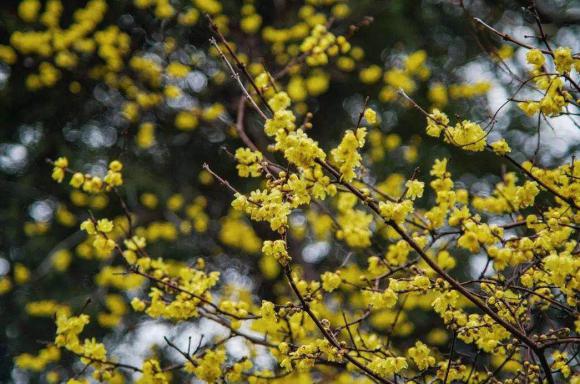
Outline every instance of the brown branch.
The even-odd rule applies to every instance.
[[[210,41],[214,46],[217,50],[220,56],[224,61],[232,74],[232,76],[236,81],[246,96],[252,104],[255,110],[259,113],[263,120],[267,120],[269,118],[265,114],[256,103],[247,90],[241,80],[239,74],[235,70],[219,46],[215,39],[211,38]]]
[[[139,275],[159,284],[163,285],[169,288],[186,294],[213,308],[217,312],[225,316],[228,316],[238,320],[248,320],[260,318],[259,316],[249,315],[251,316],[241,316],[227,312],[222,310],[215,304],[201,296],[180,287],[167,281],[162,280],[143,272],[139,271],[136,267],[132,267],[129,272]]]
[[[254,151],[259,151],[258,147],[254,143],[247,135],[244,128],[244,121],[246,96],[242,96],[238,104],[237,111],[236,126],[236,130],[239,136],[246,145],[247,146]]]
[[[286,265],[284,272],[291,287],[301,304],[302,308],[309,316],[324,336],[333,346],[339,350],[343,350],[342,346],[337,341],[324,326],[312,311],[309,305],[299,291],[292,278],[290,268]],[[346,353],[344,357],[363,372],[367,376],[381,383],[394,384],[392,381],[381,377],[353,357]]]
[[[552,384],[553,380],[550,369],[543,352],[542,348],[518,328],[504,319],[490,308],[479,298],[441,268],[436,262],[432,260],[416,242],[394,221],[383,219],[385,223],[393,228],[419,255],[434,271],[446,281],[456,290],[514,336],[518,340],[528,346],[538,357],[543,368],[546,378],[550,384]],[[356,195],[359,200],[365,204],[378,215],[382,217],[378,205],[367,197],[359,190],[351,184],[343,181],[340,173],[329,164],[318,159],[315,161],[335,177],[337,181]]]
[[[500,31],[491,26],[478,17],[472,18],[478,23],[490,31],[502,38],[503,40],[508,41],[525,48],[530,49],[538,49],[543,53],[554,57],[554,53],[550,50],[537,48],[514,38],[508,34]],[[573,55],[573,59],[580,59],[580,55]]]
[[[514,166],[528,177],[537,183],[552,194],[560,199],[569,205],[577,209],[580,209],[580,206],[575,202],[573,198],[569,198],[564,196],[559,192],[542,181],[532,173],[526,169],[518,162],[514,158],[507,154],[499,156],[506,159]],[[430,114],[418,104],[410,97],[404,91],[400,90],[400,94],[408,100],[413,106],[424,114],[428,118],[434,121]],[[495,154],[490,144],[486,144],[486,149]]]
[[[210,15],[206,14],[211,30],[216,34],[220,41],[226,48],[228,52],[234,60],[238,68],[239,68],[250,83],[252,87],[258,95],[263,104],[267,107],[269,111],[273,114],[273,111],[265,99],[263,93],[255,83],[252,76],[247,70],[246,65],[241,62],[217,26]],[[232,67],[232,71],[235,72]]]

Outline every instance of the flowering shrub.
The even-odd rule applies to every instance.
[[[476,35],[495,45],[480,55],[507,78],[502,85],[511,92],[506,98],[491,94],[492,82],[476,77],[467,82],[444,75],[446,67],[430,61],[426,50],[410,50],[383,66],[369,58],[357,35],[374,24],[363,5],[331,0],[284,4],[284,16],[273,16],[275,5],[256,2],[140,0],[113,2],[90,0],[81,6],[55,1],[21,0],[17,6],[18,24],[0,48],[0,58],[12,84],[21,83],[34,98],[52,89],[82,98],[96,124],[110,124],[114,133],[94,133],[85,140],[89,146],[113,136],[110,149],[88,155],[75,147],[75,134],[65,130],[66,141],[47,161],[58,198],[53,217],[23,222],[23,230],[31,242],[54,233],[52,250],[38,259],[7,254],[9,267],[0,278],[1,298],[25,314],[25,324],[42,324],[44,333],[35,348],[14,347],[12,377],[30,381],[80,383],[92,381],[116,383],[222,382],[493,383],[580,383],[577,360],[580,324],[577,301],[580,288],[580,162],[568,153],[562,158],[540,158],[540,130],[553,121],[577,126],[580,58],[570,47],[559,46],[546,34],[537,8],[527,9],[536,19],[537,45],[497,29],[458,6]],[[353,86],[366,96],[357,98],[334,139],[319,131],[339,108],[327,102],[334,88]],[[510,105],[525,123],[538,122],[536,152],[497,123]],[[475,180],[455,171],[458,159],[490,164],[495,176]],[[390,110],[412,115],[422,135],[402,136]],[[486,96],[500,106],[490,114],[469,106],[484,103]],[[78,271],[88,274],[88,283],[79,284]],[[524,68],[516,62],[514,50],[525,60]],[[25,338],[25,330],[6,330]]]

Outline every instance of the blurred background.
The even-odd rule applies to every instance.
[[[234,126],[241,91],[209,44],[211,33],[204,14],[209,12],[255,77],[265,69],[276,75],[299,53],[299,45],[315,24],[326,24],[335,35],[348,34],[350,25],[358,26],[350,39],[352,50],[317,68],[304,65],[293,68],[277,81],[291,96],[301,120],[309,112],[313,113],[311,134],[327,151],[338,143],[344,131],[354,127],[367,96],[381,123],[370,130],[365,159],[367,181],[391,193],[415,172],[424,180],[435,158],[450,157],[449,168],[455,179],[474,195],[487,195],[506,169],[492,154],[469,154],[424,135],[425,117],[395,93],[401,87],[426,109],[438,107],[454,118],[476,120],[490,130],[490,142],[505,136],[518,160],[532,159],[547,167],[569,161],[580,147],[580,130],[574,113],[547,121],[528,118],[511,103],[502,108],[507,98],[526,99],[526,88],[515,95],[526,73],[525,50],[505,43],[473,21],[474,16],[503,31],[535,45],[535,20],[524,1],[355,1],[350,3],[329,1],[223,1],[217,10],[213,1],[156,1],[42,1],[36,16],[19,1],[1,1],[0,10],[0,280],[0,382],[43,382],[44,378],[14,368],[13,357],[22,353],[34,353],[54,335],[53,314],[59,305],[86,310],[100,320],[90,332],[120,346],[115,353],[136,356],[158,342],[153,335],[214,330],[206,324],[180,325],[177,329],[161,322],[148,324],[146,333],[138,316],[124,316],[129,298],[99,270],[118,264],[93,254],[78,226],[91,212],[98,217],[122,216],[123,208],[114,194],[90,195],[52,181],[49,160],[66,155],[72,169],[102,175],[113,158],[123,161],[125,185],[120,189],[153,255],[193,263],[199,256],[223,274],[225,284],[257,297],[274,299],[281,288],[278,266],[261,259],[261,240],[273,237],[269,229],[230,211],[231,194],[201,167],[203,162],[246,193],[258,185],[237,176],[232,153],[241,145]],[[354,269],[368,257],[324,232],[319,215],[300,210],[292,215],[292,250],[308,277],[316,278],[321,266],[341,265],[348,258]],[[576,1],[535,1],[547,34],[555,45],[580,50],[580,6]],[[418,311],[412,322],[406,321],[398,337],[429,334],[433,343],[446,344],[440,319]],[[458,264],[453,273],[463,277],[480,274],[482,261],[473,256]],[[248,134],[260,143],[262,125],[257,115],[246,107],[245,125]],[[59,39],[42,37],[43,30],[68,30],[75,25],[82,31]],[[41,18],[48,7],[56,7],[57,22]]]

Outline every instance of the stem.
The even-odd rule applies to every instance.
[[[455,289],[489,316],[500,325],[510,332],[515,338],[529,347],[539,358],[547,380],[549,384],[553,384],[553,380],[550,368],[544,356],[542,348],[531,339],[527,335],[512,324],[508,322],[490,308],[479,298],[466,288],[458,281],[445,272],[442,268],[427,255],[423,250],[398,224],[391,220],[384,220],[385,223],[393,228],[419,255],[426,263]],[[326,162],[316,159],[317,163],[319,164],[336,178],[338,183],[343,185],[359,198],[359,200],[371,208],[374,212],[380,216],[380,211],[376,203],[366,197],[355,187],[351,184],[343,181],[339,172]]]
[[[309,316],[324,336],[333,346],[339,350],[343,350],[342,346],[335,339],[323,325],[312,311],[309,305],[299,291],[292,278],[290,269],[287,265],[284,269],[285,275],[292,289],[301,303],[302,308]],[[362,370],[364,374],[381,383],[394,384],[392,381],[382,378],[347,353],[343,354],[347,360]]]

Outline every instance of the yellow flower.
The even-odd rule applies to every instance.
[[[44,370],[46,366],[57,361],[61,359],[60,349],[52,345],[50,345],[45,348],[41,349],[36,356],[27,353],[21,354],[15,357],[14,362],[20,369],[33,371],[34,372],[40,372]]]
[[[418,50],[418,51],[411,53],[405,60],[404,66],[407,73],[414,75],[419,75],[423,78],[427,77],[424,72],[429,70],[424,65],[427,58],[427,53],[423,50]]]
[[[361,164],[362,158],[358,150],[364,146],[366,134],[366,128],[360,128],[355,131],[347,130],[340,144],[336,148],[331,151],[332,159],[333,163],[336,164],[341,174],[342,180],[349,182],[353,180],[356,175],[355,171]]]
[[[377,116],[376,112],[372,109],[370,108],[366,108],[364,112],[364,118],[366,119],[369,124],[373,125],[377,123]]]
[[[412,77],[411,77],[404,71],[398,68],[392,68],[387,71],[384,76],[384,82],[389,85],[392,90],[396,91],[401,89],[408,93],[410,93],[414,91],[416,87],[416,84]]]
[[[338,18],[339,19],[343,19],[347,17],[350,13],[351,11],[349,5],[345,3],[336,3],[338,4],[334,5],[331,11],[334,17]]]
[[[64,180],[65,172],[68,166],[68,159],[65,157],[60,157],[54,162],[54,166],[52,174],[52,178],[59,183],[60,183]]]
[[[272,109],[275,113],[276,112],[286,109],[290,104],[291,100],[287,93],[283,92],[278,93],[268,100],[268,104]]]
[[[155,194],[151,193],[143,193],[140,197],[140,201],[142,205],[150,209],[155,209],[158,205],[159,200]]]
[[[408,351],[409,356],[417,366],[420,370],[424,370],[430,367],[435,365],[436,361],[432,355],[431,357],[431,352],[427,346],[423,343],[421,341],[417,341],[414,347],[411,347]]]
[[[20,263],[16,263],[14,267],[14,281],[18,284],[23,284],[29,281],[30,279],[30,275],[31,275],[30,271],[27,267]]]
[[[540,108],[540,104],[537,102],[529,101],[531,102],[520,102],[517,104],[520,109],[523,110],[526,115],[531,116],[539,112]]]
[[[258,151],[253,151],[248,148],[238,148],[235,153],[235,157],[239,164],[235,167],[238,169],[238,174],[242,177],[256,177],[260,176],[262,169],[261,162],[263,158],[262,153]]]
[[[68,167],[68,159],[65,157],[60,157],[54,162],[54,166],[57,167],[64,168]]]
[[[194,0],[194,5],[200,9],[201,11],[209,13],[210,15],[214,15],[220,13],[222,10],[222,4],[217,0]]]
[[[146,305],[143,301],[138,298],[133,298],[131,302],[131,305],[133,309],[137,312],[142,312],[145,310],[146,306]]]
[[[501,156],[505,155],[511,152],[511,149],[505,139],[501,139],[491,144],[493,151],[497,154]]]
[[[447,88],[441,83],[434,83],[430,88],[428,92],[428,96],[430,101],[435,105],[439,107],[444,107],[447,105],[448,101]]]
[[[384,219],[388,221],[392,220],[399,224],[403,223],[408,214],[410,214],[413,210],[413,204],[410,200],[406,200],[400,203],[388,201],[379,203],[379,208],[381,215]]]
[[[167,74],[173,77],[179,78],[183,78],[186,77],[189,72],[190,68],[187,66],[178,62],[171,62],[167,67]]]
[[[2,295],[8,293],[12,288],[12,283],[9,277],[7,276],[0,276],[0,295]]]
[[[179,210],[183,207],[184,203],[184,199],[183,195],[177,193],[170,196],[166,203],[167,207],[167,208],[174,212]]]
[[[123,166],[121,162],[117,160],[114,160],[109,164],[109,168],[111,171],[118,172],[122,170]]]
[[[9,65],[15,64],[17,60],[17,56],[16,53],[12,47],[4,45],[0,45],[0,62],[3,62]]]
[[[322,285],[323,289],[327,292],[331,292],[338,288],[340,285],[342,281],[340,275],[341,274],[330,272],[326,272],[321,276],[323,284]]]
[[[368,247],[371,243],[371,238],[372,234],[370,227],[374,217],[364,211],[347,208],[349,209],[342,210],[337,219],[340,229],[336,234],[337,239],[345,241],[348,246],[358,248]]]
[[[535,66],[536,67],[540,67],[544,65],[545,61],[545,57],[543,53],[540,50],[536,49],[532,49],[527,52],[526,57],[528,63]]]
[[[287,91],[292,100],[296,102],[305,100],[308,95],[306,88],[306,85],[303,78],[299,76],[292,76],[288,82]]]
[[[462,98],[467,99],[482,95],[488,92],[491,87],[491,83],[485,81],[481,81],[471,84],[454,84],[449,87],[449,97],[456,99],[460,99]]]
[[[222,376],[222,365],[225,361],[227,353],[221,348],[216,350],[208,350],[202,357],[194,359],[195,365],[190,361],[186,362],[183,369],[187,372],[192,373],[197,377],[205,382],[214,383]]]
[[[427,118],[427,123],[426,132],[429,136],[438,137],[440,136],[442,131],[444,131],[447,127],[448,122],[449,124],[449,119],[446,114],[442,112],[435,108],[431,114]]]
[[[259,29],[262,23],[262,17],[258,14],[254,14],[243,17],[240,22],[240,26],[243,31],[249,34],[255,34]]]
[[[265,257],[272,257],[282,265],[285,266],[291,261],[291,257],[289,255],[287,250],[285,241],[281,240],[277,240],[273,241],[268,240],[263,242],[262,251]]]
[[[210,106],[204,109],[202,113],[203,120],[204,119],[208,121],[212,121],[218,119],[225,111],[225,107],[220,103],[215,103]]]
[[[112,231],[114,227],[113,222],[105,218],[106,219],[101,219],[97,221],[97,230],[104,233],[108,233]]]
[[[362,82],[366,84],[373,84],[379,81],[382,75],[382,70],[379,66],[375,65],[372,65],[360,71],[359,77]]]
[[[407,191],[406,195],[412,200],[416,199],[417,198],[421,198],[423,195],[424,187],[424,183],[417,180],[408,180],[406,183]]]
[[[571,68],[574,63],[574,60],[572,56],[572,52],[571,48],[567,47],[558,47],[554,52],[554,63],[558,72],[561,73],[566,73],[570,72]]]
[[[86,234],[92,235],[96,234],[96,228],[93,221],[91,219],[87,219],[80,225],[80,229],[85,231],[88,233]]]
[[[448,128],[444,137],[445,141],[465,150],[472,151],[484,151],[486,144],[486,134],[479,124],[465,120],[452,127]]]
[[[81,353],[84,357],[80,360],[85,364],[89,364],[96,360],[97,361],[106,361],[106,354],[107,352],[104,345],[102,343],[98,343],[94,338],[89,339],[85,339],[81,349]],[[98,368],[98,362],[97,365]]]
[[[318,70],[314,70],[308,78],[306,78],[305,83],[306,90],[308,91],[308,94],[315,97],[327,91],[330,83],[330,76],[326,73],[322,71]]]
[[[191,26],[195,24],[196,24],[199,19],[199,11],[195,8],[191,8],[187,10],[187,11],[179,13],[178,20],[179,24],[187,26]]]
[[[52,264],[55,269],[60,272],[63,272],[67,270],[71,262],[72,256],[70,251],[66,249],[60,249],[53,254],[52,259]]]
[[[286,110],[282,110],[275,112],[273,118],[267,120],[264,127],[264,132],[269,136],[279,135],[282,139],[284,133],[294,131],[296,127],[295,126],[295,122],[296,118],[294,114],[290,111]]]
[[[56,332],[55,344],[60,347],[64,347],[74,352],[80,352],[82,348],[79,341],[78,336],[89,322],[89,315],[84,314],[74,317],[70,317],[64,313],[58,313],[56,320],[57,329]]]
[[[325,152],[319,147],[317,142],[308,137],[300,128],[299,130],[292,132],[286,136],[280,138],[275,147],[275,149],[284,151],[284,156],[290,163],[303,168],[309,168],[315,165],[315,160],[324,160],[326,156]]]
[[[176,116],[175,121],[175,125],[179,130],[189,131],[195,129],[198,125],[198,117],[191,112],[184,111],[180,111]]]
[[[70,52],[66,51],[61,51],[56,55],[55,59],[55,63],[58,67],[68,69],[72,69],[77,66],[78,60],[77,56],[74,54]]]
[[[36,21],[38,17],[38,13],[41,7],[40,1],[36,0],[24,0],[19,4],[18,9],[18,14],[21,19],[26,22],[30,23]]]
[[[75,172],[72,177],[69,184],[75,188],[80,188],[83,184],[85,180],[85,178],[83,174],[79,172]]]
[[[513,58],[514,51],[513,47],[511,45],[503,44],[502,44],[500,48],[496,51],[496,53],[500,59],[506,60],[511,58],[512,56]]]
[[[53,370],[54,371],[49,371],[46,375],[46,381],[50,384],[55,384],[59,382],[60,378],[60,377],[58,372]]]
[[[75,225],[76,223],[76,219],[75,215],[71,212],[63,205],[59,205],[56,212],[56,220],[62,225],[70,227]]]
[[[145,122],[140,125],[135,139],[139,147],[143,149],[147,149],[154,145],[155,141],[155,125],[149,122]]]

